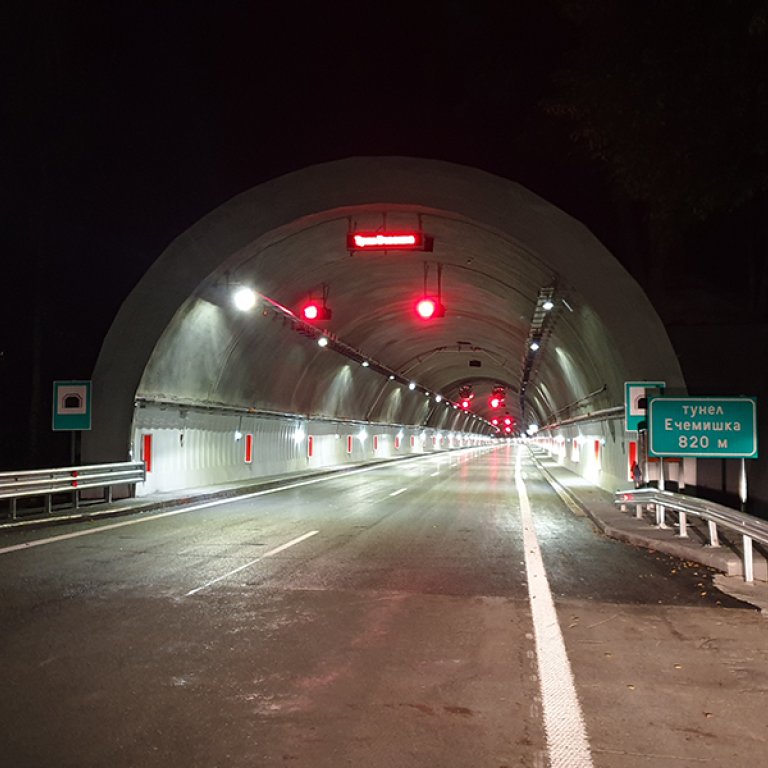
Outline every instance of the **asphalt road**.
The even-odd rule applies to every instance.
[[[709,569],[604,539],[585,518],[566,508],[526,456],[504,447],[435,456],[292,484],[287,488],[180,510],[3,535],[0,539],[0,652],[3,662],[3,694],[0,698],[0,767],[5,768],[308,766],[507,768],[514,766],[753,766],[765,760],[768,727],[764,706],[768,692],[768,625],[758,612],[714,589]]]

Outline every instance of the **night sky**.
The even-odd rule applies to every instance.
[[[311,164],[356,155],[410,155],[472,165],[519,182],[585,223],[647,288],[667,325],[736,324],[748,335],[765,326],[768,286],[766,251],[768,8],[763,0],[705,3],[691,0],[391,3],[314,4],[243,2],[29,2],[4,4],[3,189],[3,269],[0,340],[0,467],[17,468],[66,462],[68,443],[49,431],[52,380],[90,377],[101,342],[123,299],[171,240],[212,209],[255,184]],[[726,255],[730,278],[722,279]]]

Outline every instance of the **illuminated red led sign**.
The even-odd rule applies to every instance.
[[[427,236],[420,232],[415,232],[391,232],[387,233],[377,232],[356,232],[347,234],[347,249],[354,251],[375,251],[396,250],[433,251],[433,238]]]

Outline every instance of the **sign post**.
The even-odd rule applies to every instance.
[[[73,466],[76,462],[76,432],[91,430],[91,381],[53,381],[52,431],[71,431],[71,462]]]
[[[739,497],[742,511],[746,509],[747,493],[747,481],[745,459],[758,459],[757,419],[756,415],[757,399],[753,397],[693,398],[660,397],[649,400],[649,455],[658,456],[662,462],[664,456],[690,456],[700,458],[740,458]]]
[[[649,400],[649,455],[659,457],[740,458],[758,458],[756,407],[756,398],[725,397],[721,398],[695,397],[688,398],[668,397],[654,397]]]
[[[647,427],[645,425],[647,417],[647,401],[651,395],[663,391],[666,384],[662,381],[639,381],[637,382],[625,382],[625,430],[631,432],[636,432]]]
[[[642,481],[647,483],[648,477],[647,422],[647,401],[651,394],[663,393],[666,384],[662,381],[638,381],[634,382],[625,382],[625,428],[627,432],[637,432],[637,444],[638,454],[636,459],[642,474]],[[660,467],[663,485],[663,463]],[[635,475],[631,467],[630,472]]]

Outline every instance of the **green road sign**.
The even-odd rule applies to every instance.
[[[91,381],[53,381],[53,409],[52,430],[57,431],[69,430],[74,431],[86,431],[91,429]]]
[[[665,397],[654,397],[649,400],[648,412],[649,438],[649,455],[659,457],[742,458],[758,458],[756,404],[756,398],[743,398],[729,397],[721,398],[699,397],[687,398]]]
[[[638,431],[641,427],[644,428],[647,420],[647,408],[645,404],[645,400],[662,392],[666,383],[662,381],[639,381],[637,382],[625,382],[625,431]]]

